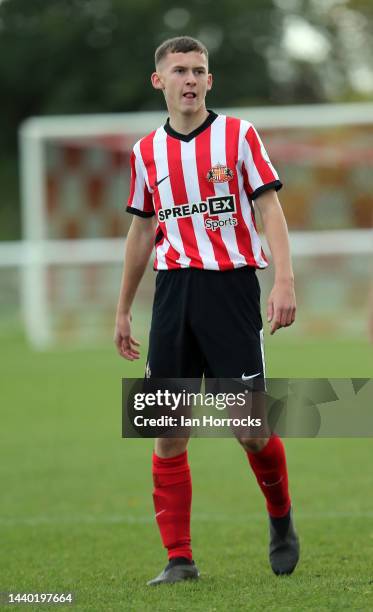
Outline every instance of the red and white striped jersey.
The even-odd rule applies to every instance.
[[[192,267],[214,270],[227,270],[247,265],[262,269],[268,265],[256,228],[253,200],[266,189],[280,189],[282,185],[259,136],[252,124],[240,119],[216,114],[210,110],[208,117],[201,126],[188,135],[179,134],[167,123],[136,143],[131,156],[131,186],[127,209],[131,213],[146,217],[156,214],[158,222],[155,237],[156,256],[153,267],[158,270]]]

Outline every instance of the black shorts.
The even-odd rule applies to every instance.
[[[149,343],[148,360],[145,373],[147,378],[202,378],[238,378],[243,380],[260,379],[265,378],[262,320],[260,310],[260,288],[255,269],[251,267],[246,266],[234,270],[222,272],[192,268],[162,271],[157,274]]]

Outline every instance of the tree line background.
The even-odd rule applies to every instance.
[[[209,96],[209,107],[289,104],[373,100],[373,6],[371,0],[223,0],[219,2],[208,0],[192,0],[174,3],[164,0],[0,0],[0,176],[1,194],[0,217],[0,239],[14,239],[20,236],[17,133],[20,124],[26,117],[55,114],[120,112],[162,109],[162,99],[150,86],[149,76],[153,69],[154,48],[166,38],[184,34],[200,37],[210,50],[210,68],[214,75],[214,86]]]

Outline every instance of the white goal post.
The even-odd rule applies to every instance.
[[[62,116],[31,118],[24,123],[20,130],[22,216],[23,240],[19,243],[0,246],[0,266],[19,265],[22,271],[22,308],[28,337],[35,347],[44,348],[54,342],[50,302],[48,295],[48,279],[47,270],[49,265],[120,263],[123,258],[124,240],[119,238],[101,238],[51,239],[48,230],[48,223],[46,195],[46,145],[50,142],[75,142],[91,138],[104,139],[109,135],[142,136],[164,123],[167,114],[163,112],[138,112],[109,115]],[[371,125],[373,121],[373,103],[295,106],[289,107],[237,108],[222,109],[218,112],[249,120],[259,129],[290,129],[297,128],[308,129],[335,126],[346,126]],[[291,232],[292,253],[295,257],[325,254],[373,254],[372,234],[370,230],[352,230],[330,232]],[[127,194],[123,193],[120,200],[124,202]]]

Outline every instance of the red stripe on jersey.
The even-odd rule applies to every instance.
[[[242,215],[241,204],[239,196],[239,186],[236,169],[236,163],[238,155],[240,128],[241,120],[227,116],[226,121],[226,163],[227,167],[234,170],[234,176],[229,184],[232,188],[232,192],[236,194],[236,205],[237,211],[236,215],[238,224],[234,229],[236,235],[237,245],[240,253],[245,259],[248,265],[255,265],[255,259],[252,252],[251,239],[250,233],[244,220]]]
[[[156,169],[154,157],[154,137],[156,132],[154,132],[140,141],[140,149],[143,160],[151,160],[146,166],[148,177],[149,185],[154,185],[157,180]],[[153,194],[155,208],[156,211],[161,208],[161,203],[158,190],[156,188]],[[174,248],[170,246],[165,257],[167,264],[167,256],[170,250],[171,259],[177,260],[181,255]],[[157,221],[164,235],[167,235],[165,223]],[[182,267],[178,264],[171,266],[174,267]]]
[[[185,183],[181,155],[181,141],[167,135],[167,154],[169,166],[172,159],[172,171],[170,171],[170,182],[175,206],[189,203]],[[177,220],[184,249],[186,256],[191,259],[190,266],[192,267],[203,268],[203,263],[199,251],[192,220],[190,216]]]
[[[166,254],[165,259],[168,269],[179,269],[181,266],[172,256],[171,254],[173,250],[176,252],[173,248],[174,247],[170,246]]]
[[[249,200],[251,202],[251,195],[253,192],[253,190],[250,184],[247,172],[243,162],[242,164],[242,172],[244,184],[244,187]],[[256,231],[258,231],[257,228],[256,220],[255,215],[255,210],[253,206],[250,206],[250,212],[253,224]],[[268,260],[264,252],[262,246],[261,248],[261,255],[264,260],[264,261],[268,263]]]
[[[210,126],[197,136],[195,145],[197,169],[201,199],[204,202],[208,196],[215,196],[214,184],[208,181],[206,177],[212,166],[211,157],[211,128]],[[234,265],[230,259],[227,249],[221,236],[220,228],[213,232],[211,230],[205,229],[212,245],[215,259],[218,263],[220,270],[234,269]],[[205,214],[204,219],[209,215]]]
[[[253,190],[250,184],[247,172],[245,167],[243,163],[242,165],[242,172],[244,183],[244,187],[249,200],[251,203],[251,198],[250,194],[252,194]],[[253,224],[256,231],[258,231],[257,226],[254,207],[250,206],[251,211],[250,211]],[[261,255],[264,260],[264,261],[268,263],[268,260],[266,256],[262,247],[261,248]]]
[[[249,199],[251,200],[251,194],[252,194],[254,190],[250,184],[248,175],[244,162],[242,162],[242,164],[241,171],[243,176],[244,188],[247,194]]]
[[[154,270],[157,270],[158,268],[158,250],[163,244],[165,239],[164,234],[162,238],[156,245],[155,252],[155,257],[153,266]],[[156,233],[157,235],[157,232]]]
[[[140,162],[136,158],[136,156],[133,150],[130,158],[131,172],[131,176],[130,193],[127,204],[128,206],[143,212],[148,213],[154,213],[153,202],[151,193],[148,190],[145,180],[141,171],[140,176],[137,175],[136,166],[136,161]],[[140,192],[141,183],[144,183],[142,199],[142,204],[140,208],[138,201],[134,201],[137,188]]]
[[[261,178],[264,184],[272,182],[277,180],[277,178],[272,171],[269,163],[265,160],[263,156],[261,144],[256,133],[255,129],[251,126],[248,131],[246,135],[246,139],[248,143],[251,150],[254,163]]]
[[[244,184],[244,188],[248,198],[250,202],[252,202],[251,197],[252,192],[253,194],[253,190],[250,184],[248,174],[246,169],[244,163],[242,163],[242,172]],[[255,229],[257,230],[255,215],[253,206],[250,206],[251,212],[251,216]]]
[[[262,247],[261,248],[261,255],[263,259],[268,265],[268,262],[269,264],[268,259]]]

